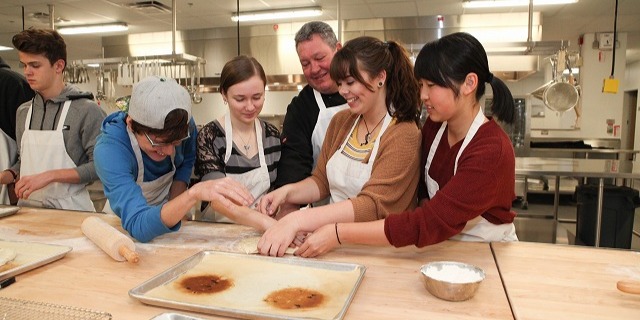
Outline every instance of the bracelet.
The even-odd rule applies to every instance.
[[[5,171],[11,173],[11,174],[13,178],[12,184],[13,182],[14,184],[17,178],[17,174],[14,171],[10,169],[7,169],[3,171]]]
[[[335,231],[337,240],[340,245],[342,245],[342,244],[340,240],[338,233],[338,229],[337,224],[339,223],[335,223]]]

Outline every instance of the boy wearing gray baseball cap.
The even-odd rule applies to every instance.
[[[120,111],[107,116],[104,122],[94,150],[96,170],[103,184],[107,202],[104,212],[113,212],[121,218],[123,228],[139,241],[146,242],[160,235],[179,229],[181,220],[198,201],[217,201],[226,207],[235,206],[230,200],[246,205],[252,203],[253,199],[250,193],[240,184],[230,179],[216,180],[196,184],[187,191],[195,160],[196,140],[197,133],[195,123],[191,115],[191,101],[189,93],[173,79],[151,76],[135,84],[128,107],[128,113]]]

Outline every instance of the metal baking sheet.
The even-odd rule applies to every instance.
[[[20,210],[20,207],[16,206],[2,205],[0,205],[0,218],[12,215],[14,214]]]
[[[296,257],[280,258],[213,251],[201,251],[129,291],[129,295],[147,304],[177,309],[239,318],[254,319],[342,319],[346,312],[364,276],[366,266],[355,264],[323,261]],[[320,317],[312,316],[304,310],[289,310],[285,311],[266,308],[252,308],[253,305],[265,304],[264,297],[259,299],[244,296],[248,289],[255,290],[260,288],[277,286],[281,289],[300,287],[298,272],[304,276],[311,275],[309,281],[315,281],[334,284],[333,286],[344,287],[343,292],[328,291],[331,295],[343,298],[333,298],[331,310],[337,305],[339,306],[336,312],[328,317]],[[251,289],[239,284],[237,288],[227,289],[236,291],[233,295],[229,294],[228,298],[238,296],[242,297],[229,303],[220,303],[225,300],[214,295],[206,296],[199,296],[195,299],[172,298],[157,294],[158,290],[170,292],[176,288],[177,280],[191,275],[190,271],[209,266],[207,261],[214,261],[222,264],[232,262],[236,269],[242,268],[244,273],[239,277],[235,274],[231,280],[245,277],[239,281],[251,279]],[[352,282],[347,283],[336,281],[332,278],[324,278],[312,279],[317,275],[324,275],[325,273],[353,278]],[[287,273],[286,270],[296,270],[296,275],[292,272]],[[206,269],[211,273],[216,273],[214,269]],[[279,279],[272,282],[272,276]],[[328,296],[327,301],[332,299],[329,295],[321,292]],[[257,270],[251,270],[254,265]],[[252,295],[258,294],[252,291]]]
[[[66,246],[45,244],[41,243],[10,241],[0,240],[0,248],[8,248],[13,250],[17,253],[15,259],[0,267],[0,281],[23,273],[62,258],[70,251],[72,250],[72,247]]]

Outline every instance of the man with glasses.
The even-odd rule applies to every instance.
[[[105,194],[108,200],[103,211],[116,213],[121,219],[123,228],[139,241],[146,242],[160,235],[180,229],[180,220],[200,201],[216,201],[228,208],[235,206],[230,200],[247,205],[253,202],[251,194],[240,184],[230,179],[213,180],[196,184],[187,191],[195,159],[197,133],[195,123],[191,115],[191,99],[189,93],[173,79],[151,76],[134,85],[127,112],[117,112],[110,115],[103,121],[102,130],[95,148],[95,161],[97,173],[103,183]]]

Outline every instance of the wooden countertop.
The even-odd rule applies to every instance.
[[[145,305],[128,295],[129,290],[194,254],[202,250],[237,251],[235,245],[240,239],[259,234],[245,226],[186,221],[180,231],[161,236],[146,244],[135,243],[141,260],[137,265],[114,261],[81,233],[80,224],[87,216],[96,215],[121,230],[118,217],[80,212],[24,208],[15,215],[0,219],[0,239],[6,240],[45,243],[72,246],[73,250],[62,259],[17,276],[14,284],[0,291],[0,296],[85,308],[110,313],[114,319],[149,319],[164,312],[174,312],[204,319],[214,318],[214,316]],[[324,260],[364,264],[367,268],[365,276],[346,314],[346,319],[371,319],[375,318],[398,319],[509,319],[513,318],[489,244],[448,241],[437,245],[421,249],[411,247],[399,249],[358,246],[343,246],[319,259]],[[422,264],[438,260],[451,260],[471,263],[484,269],[487,276],[473,299],[463,302],[447,302],[431,296],[424,287],[418,270]]]
[[[491,244],[516,319],[638,319],[640,310],[640,296],[621,292],[616,287],[617,281],[629,278],[640,280],[640,253],[626,250],[521,242]]]

